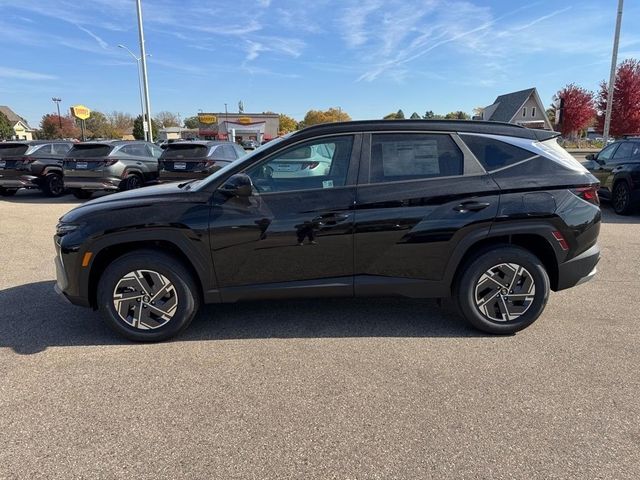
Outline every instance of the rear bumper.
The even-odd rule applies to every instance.
[[[213,172],[209,171],[200,171],[196,172],[178,171],[171,171],[161,170],[159,177],[159,181],[164,182],[181,181],[195,179],[199,180],[205,178]]]
[[[0,173],[0,186],[7,188],[38,188],[38,177],[29,175],[13,176],[7,176]]]
[[[118,177],[69,177],[65,176],[64,181],[65,187],[74,189],[91,190],[118,190],[122,179]]]
[[[557,289],[558,291],[582,284],[592,279],[595,275],[597,271],[596,266],[600,258],[600,247],[596,244],[585,252],[570,260],[559,265],[558,270],[558,284]]]

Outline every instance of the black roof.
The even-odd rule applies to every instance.
[[[75,143],[71,141],[59,140],[10,140],[12,141],[0,142],[0,145],[12,144],[15,145],[34,145],[55,144],[71,144]]]
[[[509,122],[517,114],[519,110],[531,95],[535,92],[535,87],[502,95],[498,96],[492,105],[498,104],[497,109],[493,112],[488,120],[499,122]]]
[[[97,140],[93,141],[89,141],[74,144],[74,146],[91,145],[109,145],[114,146],[128,144],[145,144],[150,143],[143,140]]]
[[[196,145],[209,146],[225,144],[233,144],[235,143],[230,141],[216,140],[185,140],[183,141],[179,141],[168,143],[165,148],[168,149],[176,146],[191,145]]]
[[[466,120],[366,120],[362,121],[341,122],[321,124],[308,127],[296,132],[291,136],[302,136],[351,132],[400,131],[421,131],[471,133],[502,135],[541,141],[560,136],[558,132],[525,128],[519,125],[501,122]]]

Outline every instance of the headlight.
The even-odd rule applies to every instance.
[[[80,226],[76,224],[66,223],[58,223],[56,227],[56,235],[60,237],[64,236],[75,231],[80,228]]]

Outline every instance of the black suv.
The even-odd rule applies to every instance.
[[[201,179],[218,170],[246,154],[245,150],[235,143],[226,141],[191,141],[187,142],[170,143],[165,148],[159,160],[160,181],[171,181],[189,179]]]
[[[634,137],[615,142],[605,148],[597,154],[591,154],[587,156],[585,166],[600,182],[600,195],[603,199],[610,200],[615,212],[621,215],[631,214],[640,204],[640,137]]]
[[[73,144],[72,142],[56,141],[16,141],[0,143],[0,196],[12,196],[21,188],[39,188],[48,196],[54,197],[61,196],[64,192],[62,160]]]
[[[201,303],[234,302],[251,299],[352,296],[454,297],[461,313],[476,327],[489,333],[510,334],[531,325],[543,311],[550,292],[573,287],[593,277],[600,254],[597,242],[601,219],[597,179],[556,143],[554,132],[532,130],[509,124],[473,121],[360,121],[313,126],[273,141],[202,180],[166,184],[100,198],[75,208],[60,219],[55,237],[58,291],[73,303],[101,310],[109,326],[130,339],[152,342],[174,336],[189,324]],[[316,151],[329,152],[324,175],[273,175],[288,158],[306,156]]]

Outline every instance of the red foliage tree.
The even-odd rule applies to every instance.
[[[554,99],[559,105],[562,100],[562,108],[559,127],[561,132],[564,136],[571,135],[575,135],[577,132],[586,128],[591,124],[595,117],[596,113],[594,105],[594,97],[593,93],[574,84],[569,84],[555,94]]]
[[[69,116],[59,116],[56,114],[47,114],[42,117],[40,127],[41,131],[40,136],[45,139],[70,138],[79,138],[81,133],[79,128],[76,123],[75,119]]]
[[[627,134],[635,134],[640,133],[640,61],[635,59],[628,59],[618,66],[615,83],[610,132],[611,136],[618,137]],[[598,111],[598,128],[603,131],[608,95],[608,85],[604,80],[601,84],[596,106]]]

